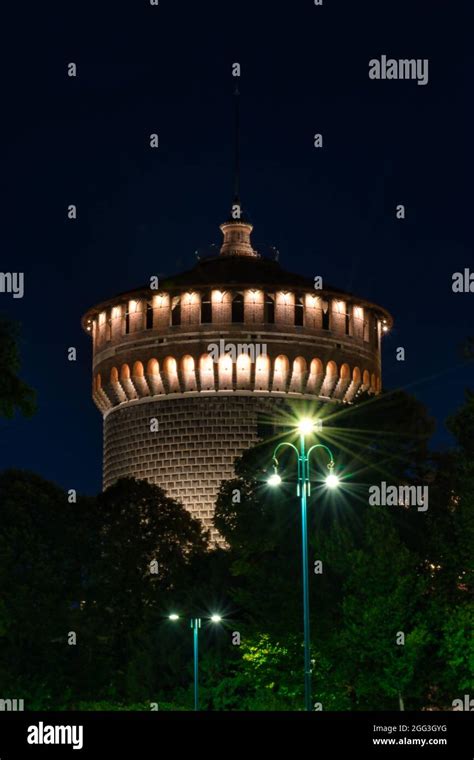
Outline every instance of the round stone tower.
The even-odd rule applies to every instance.
[[[207,526],[211,524],[216,494],[222,480],[232,477],[235,458],[258,440],[257,421],[283,399],[320,399],[335,403],[350,403],[361,390],[376,394],[381,390],[381,337],[391,326],[391,317],[383,308],[351,294],[329,288],[316,289],[313,280],[283,270],[277,261],[261,257],[251,245],[252,225],[240,217],[221,224],[224,239],[219,256],[200,260],[191,270],[143,288],[119,295],[92,308],[83,316],[83,326],[93,339],[93,399],[104,417],[104,488],[126,475],[158,483]]]

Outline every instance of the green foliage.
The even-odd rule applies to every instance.
[[[342,625],[339,637],[342,651],[351,651],[351,658],[343,667],[352,685],[356,705],[363,709],[396,709],[399,696],[409,695],[412,700],[420,697],[423,686],[422,675],[416,670],[419,657],[427,643],[426,632],[422,624],[423,598],[427,582],[417,571],[418,558],[409,552],[400,539],[388,516],[376,507],[366,511],[364,532],[361,547],[354,548],[346,555],[347,571],[341,580],[343,591],[341,610]],[[378,695],[375,703],[374,684]],[[413,709],[419,704],[410,704]]]
[[[254,639],[246,639],[239,648],[239,657],[233,664],[231,674],[212,687],[212,700],[214,709],[229,710],[294,710],[300,707],[302,694],[300,666],[302,652],[301,641],[294,637],[288,635],[284,641],[273,641],[268,633],[262,633]]]
[[[150,702],[124,703],[111,702],[100,700],[98,701],[80,701],[71,706],[67,704],[58,709],[81,711],[106,712],[112,711],[129,712],[136,711],[147,712],[151,712]],[[181,705],[169,702],[160,702],[158,705],[158,711],[181,711],[186,710]]]
[[[447,420],[447,427],[455,436],[460,447],[463,452],[471,457],[471,466],[474,466],[472,459],[472,455],[474,455],[474,440],[472,434],[474,427],[474,391],[468,389],[466,392],[465,405]]]
[[[138,701],[154,692],[159,664],[166,662],[168,652],[159,652],[156,637],[158,626],[163,625],[164,609],[173,602],[179,602],[178,588],[186,588],[191,580],[193,564],[206,553],[206,539],[199,525],[181,505],[167,497],[162,490],[145,482],[123,481],[95,499],[78,499],[77,504],[70,504],[62,490],[35,475],[11,470],[0,475],[0,581],[2,592],[0,611],[0,676],[3,689],[22,695],[28,705],[48,710],[69,694],[71,699],[96,699],[98,695],[107,700],[127,703]],[[76,633],[77,645],[68,645],[68,634]],[[150,563],[157,560],[157,572],[152,572]]]
[[[62,690],[73,652],[64,644],[70,627],[72,602],[78,598],[80,583],[80,569],[67,549],[74,543],[73,512],[78,505],[69,505],[64,491],[35,475],[11,470],[0,474],[0,579],[1,597],[0,676],[4,689],[16,688],[19,694],[31,693],[34,699],[36,687],[45,698]],[[59,672],[55,678],[50,678],[50,663],[54,659]]]
[[[36,411],[35,392],[17,376],[20,369],[20,361],[18,349],[18,325],[0,316],[0,417],[12,418],[18,409],[24,416],[30,416]]]
[[[446,664],[448,671],[452,674],[453,682],[457,687],[459,693],[470,691],[474,690],[474,603],[461,605],[444,616],[444,623],[442,627],[443,638],[440,652],[440,656]]]

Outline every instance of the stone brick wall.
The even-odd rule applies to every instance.
[[[246,396],[239,397],[210,397],[155,400],[145,403],[131,403],[114,409],[104,417],[104,489],[121,477],[130,476],[158,484],[172,497],[183,503],[193,516],[199,518],[207,528],[211,528],[216,496],[222,480],[233,477],[234,460],[257,441],[257,422],[259,413],[269,412],[279,400]],[[154,417],[158,422],[158,432],[150,432],[150,421]],[[219,536],[214,530],[211,535],[215,541]]]

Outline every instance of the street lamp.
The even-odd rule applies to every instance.
[[[277,486],[281,484],[282,480],[278,472],[274,472],[269,478],[267,482],[268,482],[269,485],[273,486]]]
[[[314,428],[314,421],[309,418],[304,418],[300,420],[298,426],[298,430],[300,434],[307,435],[313,432]]]
[[[338,487],[340,482],[338,476],[331,472],[327,475],[327,476],[325,480],[326,486],[331,489],[334,489]]]
[[[307,530],[307,497],[310,493],[310,481],[309,458],[312,451],[319,448],[324,449],[329,457],[328,468],[329,472],[325,480],[326,486],[331,489],[337,488],[340,480],[334,472],[334,459],[331,450],[323,444],[314,444],[306,454],[305,437],[314,431],[315,423],[310,418],[304,418],[299,421],[298,427],[299,437],[299,448],[290,442],[282,442],[277,445],[273,453],[274,472],[268,479],[267,483],[274,487],[280,485],[282,481],[278,471],[278,463],[277,454],[280,448],[288,446],[295,451],[297,458],[297,495],[300,496],[301,512],[302,547],[303,595],[304,621],[304,672],[305,694],[305,710],[312,711],[311,685],[310,634],[309,607],[308,547]]]
[[[198,633],[201,626],[201,618],[193,617],[190,621],[190,626],[193,631],[193,660],[194,682],[194,710],[199,712],[199,691],[198,668]],[[212,623],[220,623],[222,619],[220,615],[216,614],[212,614],[209,618]],[[171,621],[176,621],[180,619],[178,614],[173,613],[168,616]]]

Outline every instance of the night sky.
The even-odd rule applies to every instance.
[[[453,294],[452,273],[474,266],[466,229],[472,233],[472,130],[467,131],[472,61],[468,59],[468,3],[428,0],[326,1],[316,8],[312,0],[227,2],[163,0],[154,8],[145,0],[64,3],[57,8],[40,3],[34,11],[21,4],[5,29],[7,65],[3,76],[3,183],[6,190],[1,225],[1,271],[26,273],[24,299],[0,293],[0,311],[21,322],[22,377],[37,390],[39,410],[34,418],[1,422],[0,466],[28,468],[66,487],[94,494],[101,486],[102,422],[91,398],[91,343],[80,327],[80,317],[92,304],[147,282],[152,274],[162,276],[193,267],[196,249],[204,253],[222,240],[218,225],[227,217],[232,197],[233,89],[232,62],[241,63],[242,203],[254,225],[253,244],[263,253],[276,245],[283,267],[324,281],[379,303],[393,313],[396,325],[384,342],[383,379],[385,388],[403,387],[417,394],[437,420],[436,447],[451,444],[443,420],[462,403],[465,387],[474,386],[474,370],[462,358],[461,345],[473,331],[474,293]],[[394,58],[429,58],[429,83],[422,87],[414,81],[371,81],[367,62],[384,54]],[[78,204],[78,220],[66,220],[69,203]],[[160,149],[149,148],[149,134],[159,133]],[[323,150],[312,147],[315,132],[323,133]],[[407,219],[395,219],[395,206],[405,204]],[[67,78],[67,63],[76,62],[79,76]],[[77,347],[78,362],[67,361],[67,347]],[[406,362],[396,362],[396,347],[405,346]]]

